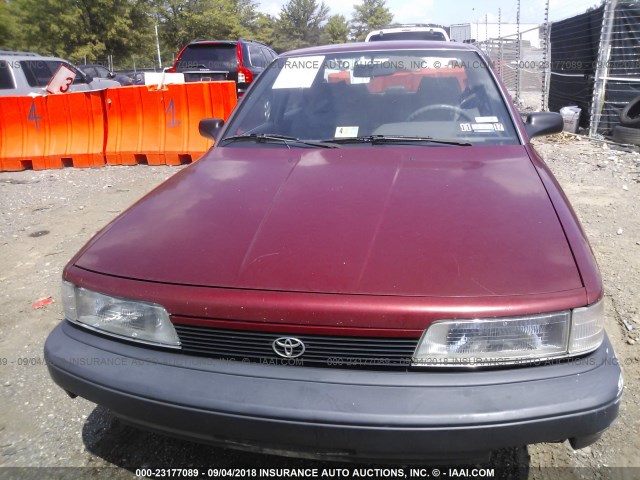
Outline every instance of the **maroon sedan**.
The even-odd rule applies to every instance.
[[[52,379],[69,393],[105,406],[130,423],[165,433],[236,448],[339,460],[411,461],[485,457],[492,448],[569,440],[575,449],[593,443],[617,416],[622,390],[622,374],[604,329],[603,290],[596,263],[579,223],[554,177],[530,144],[528,139],[562,130],[562,119],[555,113],[531,113],[524,123],[480,51],[464,44],[385,42],[312,48],[282,55],[265,70],[226,124],[217,119],[202,120],[200,130],[217,144],[201,159],[150,193],[100,232],[66,266],[63,277],[65,319],[50,335],[44,348]]]

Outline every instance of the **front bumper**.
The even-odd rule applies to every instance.
[[[202,442],[265,452],[335,460],[381,461],[445,461],[482,458],[497,448],[571,439],[580,447],[594,441],[617,417],[621,395],[619,384],[621,372],[608,337],[597,351],[576,361],[534,367],[456,372],[428,371],[390,372],[326,369],[227,362],[140,347],[115,341],[86,331],[65,321],[53,330],[45,343],[45,357],[52,379],[65,390],[113,410],[116,415],[140,427]]]

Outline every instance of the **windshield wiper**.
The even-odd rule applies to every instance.
[[[289,147],[290,142],[294,144],[301,144],[321,148],[339,148],[338,144],[327,141],[321,141],[305,140],[294,137],[277,134],[265,134],[263,133],[259,134],[253,133],[249,134],[239,135],[227,137],[221,140],[221,145],[236,141],[252,141],[259,143],[280,142],[285,144]]]
[[[470,142],[465,142],[448,139],[438,139],[431,137],[401,136],[403,135],[372,135],[368,136],[365,136],[342,138],[330,140],[335,143],[369,143],[373,145],[389,143],[425,143],[460,146],[472,146]]]

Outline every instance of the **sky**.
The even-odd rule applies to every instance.
[[[498,9],[501,9],[503,22],[515,22],[517,13],[517,0],[402,0],[387,0],[386,4],[393,14],[395,23],[435,23],[447,26],[454,23],[464,23],[480,21],[485,21],[485,14],[490,22],[498,22]],[[600,4],[599,0],[550,0],[550,17],[551,21],[564,19],[579,13],[583,13],[590,5]],[[542,23],[544,19],[544,8],[547,0],[521,0],[521,23]],[[353,3],[342,0],[323,0],[331,9],[330,14],[342,14],[350,20],[353,10]],[[261,0],[259,10],[277,16],[286,0]]]

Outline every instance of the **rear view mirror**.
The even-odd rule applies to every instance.
[[[397,70],[394,66],[387,63],[367,63],[363,64],[355,64],[353,71],[353,77],[358,78],[368,78],[393,75]]]
[[[564,125],[562,116],[558,113],[552,112],[534,112],[527,115],[525,123],[525,129],[530,139],[535,137],[556,134],[562,132]]]
[[[199,133],[204,137],[216,141],[219,134],[221,130],[224,125],[224,119],[214,119],[208,118],[200,120],[199,125]]]

